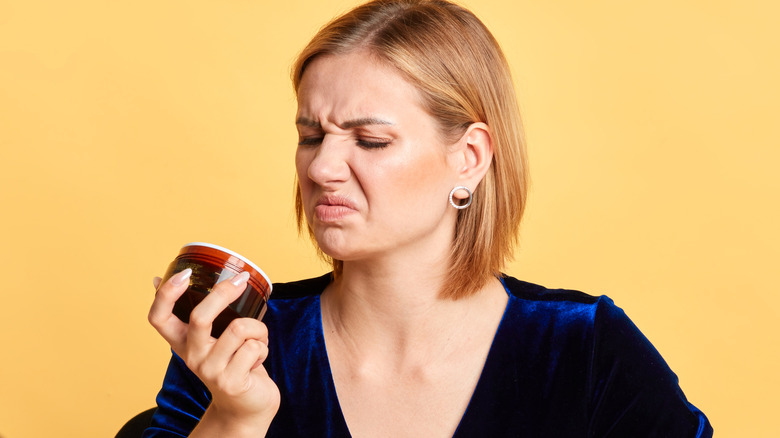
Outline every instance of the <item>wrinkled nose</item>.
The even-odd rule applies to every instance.
[[[346,181],[349,177],[351,172],[348,162],[348,148],[347,141],[331,135],[326,135],[323,139],[322,143],[313,151],[313,157],[308,167],[307,172],[308,177],[314,182],[322,186]]]

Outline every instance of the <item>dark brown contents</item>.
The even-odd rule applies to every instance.
[[[195,306],[203,300],[220,278],[229,278],[238,273],[233,270],[200,261],[194,263],[190,260],[177,259],[172,262],[164,279],[169,278],[176,273],[188,268],[192,269],[193,273],[190,279],[190,285],[187,290],[174,305],[173,313],[184,322],[189,322],[189,316]],[[219,337],[233,319],[240,317],[260,318],[264,312],[266,300],[263,294],[259,292],[249,283],[244,292],[222,312],[218,315],[213,324],[211,334],[215,338]]]

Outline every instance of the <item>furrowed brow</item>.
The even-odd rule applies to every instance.
[[[364,126],[369,125],[394,125],[394,123],[390,121],[385,120],[374,117],[363,117],[365,118],[360,118],[343,122],[340,126],[343,129],[348,129],[356,127]]]
[[[296,120],[296,125],[313,128],[321,129],[321,124],[317,121],[303,117],[298,117]]]
[[[369,125],[396,125],[393,122],[375,117],[365,117],[347,121],[340,124],[339,127],[344,130]],[[301,126],[319,129],[323,128],[322,127],[321,123],[315,120],[309,119],[305,117],[298,117],[296,120],[296,125]]]

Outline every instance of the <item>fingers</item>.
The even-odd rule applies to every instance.
[[[217,284],[191,312],[188,325],[184,323],[173,314],[175,302],[187,291],[191,270],[184,270],[163,283],[158,279],[152,280],[157,290],[149,315],[149,321],[208,388],[213,397],[212,405],[225,407],[224,412],[241,412],[253,414],[275,412],[279,404],[279,391],[262,366],[268,355],[268,329],[261,321],[251,318],[235,318],[217,340],[211,336],[212,325],[217,316],[241,295],[246,290],[249,274],[244,272]]]
[[[211,291],[193,310],[190,316],[188,337],[190,342],[201,345],[211,341],[211,330],[213,322],[217,316],[243,293],[246,288],[249,272],[243,272],[227,280],[223,281],[214,286]]]
[[[219,338],[214,346],[213,352],[215,356],[225,357],[226,359],[223,365],[227,364],[227,360],[235,353],[246,340],[252,339],[267,344],[268,340],[268,334],[266,326],[257,319],[247,318],[237,318],[230,323],[227,328]]]
[[[255,339],[248,339],[242,344],[228,364],[225,369],[226,374],[230,374],[241,375],[252,371],[261,365],[268,355],[268,344]]]
[[[161,285],[157,281],[158,288],[148,316],[149,322],[171,345],[176,350],[181,347],[186,340],[186,335],[187,329],[186,324],[180,320],[172,313],[175,302],[186,290],[189,283],[189,278],[193,271],[188,268],[171,277],[168,281]]]
[[[172,313],[176,301],[186,291],[192,271],[187,269],[178,273],[162,284],[156,279],[157,292],[149,314],[149,321],[184,360],[191,367],[197,368],[204,376],[219,376],[230,364],[231,369],[244,369],[244,373],[249,372],[265,359],[267,352],[267,328],[258,320],[247,318],[238,318],[231,322],[228,328],[217,341],[210,335],[214,319],[244,292],[247,286],[249,273],[243,272],[214,286],[210,292],[191,312],[188,325],[184,323]],[[238,362],[232,363],[237,358]]]
[[[258,320],[250,318],[238,318],[233,320],[214,345],[209,354],[208,360],[204,361],[201,371],[204,375],[214,376],[223,375],[245,375],[252,370],[257,362],[262,363],[268,355],[268,336],[267,327]]]

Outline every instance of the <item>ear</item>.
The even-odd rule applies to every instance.
[[[485,123],[477,122],[470,125],[450,153],[450,158],[456,180],[453,182],[454,186],[466,186],[473,192],[482,180],[492,164],[493,152],[493,145],[489,127]],[[453,196],[458,199],[464,199],[467,195],[465,191],[459,190]]]

